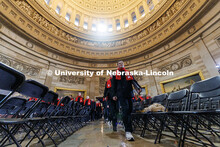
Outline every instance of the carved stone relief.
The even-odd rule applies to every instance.
[[[16,4],[32,18],[32,19],[45,28],[49,31],[62,38],[71,42],[78,44],[95,47],[106,47],[104,48],[116,47],[126,45],[137,41],[145,37],[157,29],[170,19],[182,6],[186,1],[187,0],[177,0],[164,14],[149,26],[140,32],[135,35],[132,36],[125,39],[114,41],[109,41],[103,42],[99,41],[93,41],[87,40],[77,37],[62,30],[54,25],[45,18],[35,10],[25,1],[16,1]]]
[[[85,77],[75,76],[68,76],[62,75],[61,77],[60,75],[59,82],[62,82],[76,84],[84,84],[85,80]]]
[[[102,77],[100,77],[99,80],[99,93],[100,95],[104,95],[105,84],[106,82],[106,78]]]
[[[184,57],[173,62],[167,65],[160,67],[159,68],[160,71],[165,71],[167,70],[172,71],[176,71],[182,69],[182,68],[190,66],[192,63],[192,61],[190,55],[189,55],[185,57]]]
[[[28,64],[21,62],[21,61],[9,58],[1,54],[0,57],[0,62],[1,62],[21,72],[25,74],[26,75],[33,76],[37,76],[39,73],[41,69],[41,68],[33,66],[33,65]]]

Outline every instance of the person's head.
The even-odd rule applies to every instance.
[[[86,96],[86,99],[89,99],[89,96]]]
[[[122,61],[118,61],[117,66],[119,69],[124,68],[124,62]]]
[[[79,91],[78,96],[81,96],[81,92],[80,93]]]
[[[94,99],[91,99],[91,101],[94,101]]]

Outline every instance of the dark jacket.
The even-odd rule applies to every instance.
[[[112,87],[108,88],[107,87],[107,81],[105,85],[104,96],[102,97],[106,98],[104,97],[108,97],[108,101],[109,100],[113,98],[112,90]],[[110,80],[111,82],[112,84],[112,79]]]
[[[141,89],[141,87],[134,78],[133,76],[133,80],[126,80],[126,79],[125,75],[121,75],[121,80],[116,80],[116,78],[117,77],[113,76],[112,81],[112,89],[111,87],[112,95],[114,96],[127,98],[131,98],[134,97],[132,85],[133,85],[135,89]]]
[[[91,101],[91,110],[93,110],[93,112],[96,108],[96,102],[95,101]]]

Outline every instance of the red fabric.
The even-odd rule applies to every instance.
[[[148,96],[147,95],[146,99],[150,99],[152,97]]]
[[[140,96],[139,97],[141,100],[142,102],[144,99],[144,98]]]
[[[84,102],[83,101],[83,98],[81,96],[77,96],[75,100],[77,102],[80,97],[80,103]]]
[[[101,103],[96,103],[96,107],[101,107]]]
[[[57,106],[59,106],[59,103],[60,104],[60,106],[64,106],[64,104],[62,102],[61,105],[60,102],[61,100],[62,99],[58,99]]]
[[[84,102],[84,106],[86,103],[86,101],[88,101],[87,105],[91,105],[91,100],[90,99],[86,99]]]
[[[135,96],[131,99],[135,100],[133,99],[137,100],[137,97]]]
[[[81,96],[80,98],[80,103],[84,102],[83,101],[83,98]]]
[[[28,101],[37,101],[37,98],[32,97],[30,98],[29,99]]]
[[[107,79],[107,88],[111,88],[112,84],[111,86],[111,77],[108,81]]]
[[[125,71],[126,80],[133,80],[133,76],[131,76],[129,71],[128,71],[124,68],[119,69],[118,67],[118,70],[116,72],[116,80],[121,80],[121,75],[118,75],[118,72],[121,71]],[[127,75],[127,71],[129,74],[130,75]]]
[[[77,96],[75,100],[77,102],[79,97],[80,97],[82,96]]]

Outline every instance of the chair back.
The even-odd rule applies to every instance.
[[[168,94],[166,93],[164,94],[158,95],[153,97],[151,101],[151,104],[156,103],[158,103],[164,106],[166,105],[166,101],[168,97]]]
[[[198,93],[199,96],[197,102],[198,102],[198,106],[197,109],[209,110],[214,109],[220,109],[220,76],[215,76],[217,77],[213,77],[206,80],[200,81],[195,83],[191,86],[190,90],[192,94],[194,93]],[[193,103],[193,98],[191,94],[190,101],[190,105],[194,104]]]
[[[9,91],[11,91],[4,96],[2,94],[2,98],[0,100],[0,105],[2,105],[14,92],[20,85],[24,82],[25,78],[24,74],[23,74],[16,70],[2,63],[0,63],[0,89]]]
[[[167,101],[167,104],[166,109],[169,111],[186,111],[188,107],[187,108],[188,102],[189,90],[187,89],[182,89],[184,90],[177,91],[169,94]]]
[[[21,110],[25,104],[27,100],[23,98],[13,97],[12,97],[8,99],[7,100],[0,108],[0,115],[6,117],[17,117],[17,115]]]

